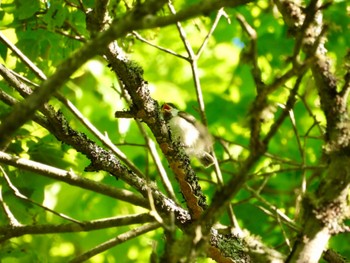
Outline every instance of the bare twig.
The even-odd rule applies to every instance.
[[[180,58],[186,60],[188,60],[188,58],[179,54],[172,50],[156,45],[144,38],[138,33],[135,31],[133,31],[132,34],[139,40],[147,44],[160,50],[164,52]]]
[[[198,57],[195,53],[190,43],[187,38],[186,33],[182,26],[180,22],[177,22],[176,25],[181,39],[187,52],[188,56],[191,67],[194,83],[195,88],[197,97],[197,100],[201,117],[202,123],[207,126],[207,119],[205,113],[205,107],[201,85],[199,77],[197,61],[198,61]],[[176,11],[174,7],[171,2],[172,1],[168,1],[168,6],[172,14],[176,15]]]
[[[263,83],[261,70],[258,64],[257,40],[257,34],[254,28],[250,25],[249,24],[242,15],[238,14],[236,17],[242,28],[246,33],[250,39],[250,44],[249,49],[247,52],[247,56],[252,65],[252,73],[258,93],[260,93],[264,86],[264,83]]]
[[[258,207],[262,210],[270,216],[271,216],[276,219],[278,217],[283,220],[283,223],[290,228],[295,231],[299,232],[301,228],[300,226],[299,226],[291,219],[286,215],[279,209],[275,206],[266,200],[257,192],[252,188],[246,185],[245,187],[251,194],[270,209],[267,210],[260,206]]]
[[[2,192],[2,187],[0,187],[0,202],[3,210],[9,222],[9,225],[12,227],[20,226],[23,225],[19,222],[11,211],[9,207],[5,202],[3,199]],[[1,239],[0,241],[1,243]]]
[[[34,235],[38,234],[61,233],[66,233],[91,231],[96,230],[123,226],[135,224],[140,224],[154,221],[153,217],[146,213],[144,214],[139,214],[123,216],[114,217],[82,222],[78,224],[76,223],[60,224],[56,225],[52,224],[48,224],[40,225],[42,224],[32,225],[20,225],[14,226],[10,229],[6,226],[0,228],[0,233],[3,237],[0,237],[0,243],[11,238],[16,237],[22,236],[28,234]]]
[[[156,149],[154,141],[149,138],[150,137],[145,137],[147,144],[148,147],[157,169],[160,176],[162,182],[169,197],[175,201],[176,203],[177,201],[177,199],[174,190],[167,174],[162,163],[159,155]]]
[[[116,111],[115,114],[115,118],[135,118],[134,114],[130,111]]]
[[[76,257],[69,262],[72,263],[76,263],[85,261],[90,258],[117,245],[123,243],[136,237],[143,234],[156,229],[160,227],[161,226],[157,221],[156,223],[152,223],[134,229],[124,233],[99,245],[92,249]]]
[[[26,56],[13,44],[11,43],[1,31],[0,34],[0,40],[9,48],[29,67],[39,78],[40,79],[46,79],[46,77],[44,73]]]
[[[218,11],[214,21],[209,31],[203,41],[200,47],[196,53],[196,57],[198,57],[199,58],[206,47],[208,43],[210,38],[214,32],[222,16],[224,16],[227,20],[229,24],[231,22],[229,18],[224,9],[225,8],[222,8],[218,10]]]
[[[16,197],[32,204],[41,208],[58,216],[66,220],[68,220],[72,222],[80,224],[81,222],[62,213],[57,212],[32,200],[28,198],[28,197],[24,195],[17,189],[15,185],[13,185],[10,179],[2,167],[3,166],[0,166],[0,170],[2,173],[4,177],[6,182],[9,187],[13,192]]]
[[[63,30],[55,28],[54,31],[56,33],[63,36],[68,38],[74,40],[84,43],[88,42],[87,41],[87,39],[83,36],[79,34],[80,33],[76,31],[72,25],[70,25],[66,20],[66,22],[65,24],[72,29],[72,31],[76,33],[76,35],[71,34]],[[35,28],[39,29],[43,29],[47,30],[48,29],[47,26],[43,25],[39,25]]]

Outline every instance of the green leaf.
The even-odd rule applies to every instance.
[[[17,0],[16,2],[17,7],[18,19],[22,20],[30,18],[36,13],[40,10],[40,1],[38,0],[31,0],[29,1],[25,0]]]

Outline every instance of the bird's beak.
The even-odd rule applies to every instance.
[[[165,119],[165,120],[169,120],[173,115],[172,111],[173,109],[174,108],[170,105],[166,103],[164,103],[161,108],[161,112]]]
[[[162,105],[161,111],[164,112],[170,112],[172,108],[171,106],[165,103]]]

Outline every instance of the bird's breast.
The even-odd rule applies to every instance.
[[[197,130],[193,124],[180,117],[176,116],[171,119],[170,118],[169,125],[171,129],[173,139],[178,140],[180,139],[181,143],[185,146],[187,147],[191,147],[196,144],[197,141],[200,135],[198,130]]]

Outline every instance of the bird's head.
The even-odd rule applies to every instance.
[[[178,115],[179,111],[175,105],[171,103],[164,103],[161,107],[161,112],[163,115],[165,120],[168,120],[172,118],[173,117]]]

